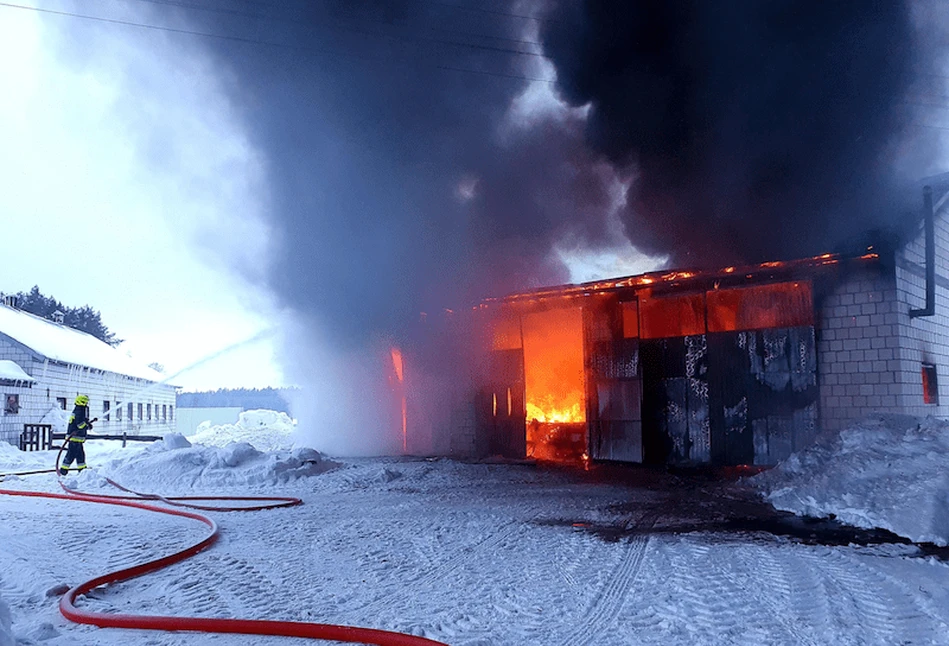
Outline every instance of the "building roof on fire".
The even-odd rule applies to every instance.
[[[161,382],[165,377],[151,368],[141,365],[115,348],[89,334],[56,323],[4,304],[0,304],[0,341],[8,339],[26,348],[43,359],[106,371],[154,382]]]
[[[543,301],[550,298],[575,297],[631,289],[655,289],[665,287],[728,284],[734,285],[753,284],[763,281],[805,279],[827,270],[853,263],[877,262],[880,256],[869,247],[863,255],[856,257],[828,253],[808,258],[785,261],[771,261],[753,265],[731,266],[718,269],[692,270],[662,270],[631,276],[626,276],[583,283],[554,286],[508,295],[500,298],[489,298],[482,301],[481,307],[489,307],[493,304]]]

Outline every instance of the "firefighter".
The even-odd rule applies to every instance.
[[[84,445],[88,431],[92,429],[92,421],[89,417],[89,398],[85,395],[78,395],[75,400],[75,406],[72,414],[69,419],[66,438],[68,446],[64,459],[60,466],[60,474],[64,476],[68,474],[68,466],[76,460],[76,468],[80,471],[86,468],[85,460]]]

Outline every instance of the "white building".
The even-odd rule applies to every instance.
[[[94,433],[113,434],[158,435],[175,430],[176,387],[162,382],[163,376],[150,368],[140,365],[126,355],[91,335],[2,304],[0,308],[0,391],[4,404],[0,425],[0,441],[16,444],[25,424],[50,423],[61,426],[64,416],[61,410],[71,411],[77,394],[89,395],[91,416],[99,418]]]

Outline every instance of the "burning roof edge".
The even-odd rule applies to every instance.
[[[878,261],[881,257],[871,246],[865,253],[859,256],[826,253],[813,257],[793,260],[771,261],[752,265],[730,266],[719,269],[662,270],[635,275],[575,284],[567,284],[483,299],[476,309],[498,305],[540,301],[551,298],[580,297],[598,293],[608,293],[621,290],[639,288],[644,289],[662,286],[676,287],[728,279],[746,280],[751,281],[766,278],[773,279],[781,277],[791,279],[832,267],[838,267],[849,263]]]

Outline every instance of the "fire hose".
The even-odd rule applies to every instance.
[[[217,541],[220,532],[214,520],[196,512],[158,506],[148,503],[159,502],[174,506],[209,511],[251,511],[299,505],[303,500],[287,497],[203,497],[199,496],[169,497],[135,492],[107,478],[107,482],[132,496],[90,494],[73,491],[59,481],[65,493],[56,493],[0,489],[0,495],[47,498],[128,507],[195,520],[207,526],[210,532],[205,538],[181,550],[162,557],[101,575],[70,588],[60,600],[60,610],[65,618],[76,623],[95,625],[101,628],[116,628],[297,637],[386,646],[448,646],[443,643],[422,637],[378,629],[319,623],[287,621],[116,614],[83,610],[75,606],[76,599],[99,587],[136,578],[183,561],[207,549]],[[200,501],[256,502],[261,504],[246,506],[215,507],[196,504]],[[0,474],[0,479],[6,476],[49,472],[39,471]],[[58,472],[62,447],[56,459],[56,471]]]

